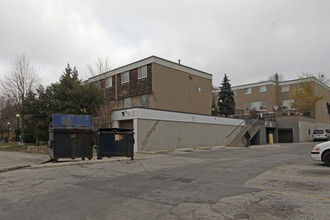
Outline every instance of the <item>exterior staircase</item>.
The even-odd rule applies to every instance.
[[[258,126],[258,121],[259,119],[254,120],[256,121],[251,121],[251,125],[244,125],[246,126],[239,125],[225,138],[227,138],[227,142],[225,146],[232,147],[243,147],[246,143],[246,139],[245,141],[244,135],[246,131],[249,131],[251,138],[250,137],[251,141],[256,134],[257,134],[260,129],[260,126]]]

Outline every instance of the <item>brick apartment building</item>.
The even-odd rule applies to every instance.
[[[152,56],[88,79],[87,83],[99,82],[104,91],[106,99],[112,104],[112,109],[114,110],[138,107],[162,110],[201,114],[207,115],[211,115],[212,95],[212,75],[189,67],[154,56]]]
[[[248,118],[252,114],[251,110],[255,110],[260,118],[264,118],[266,121],[265,126],[256,135],[256,143],[262,144],[266,142],[269,133],[273,133],[274,135],[275,142],[294,142],[311,141],[313,130],[317,128],[330,128],[329,122],[330,112],[329,108],[330,98],[330,88],[313,77],[304,79],[309,81],[312,83],[313,93],[314,96],[323,96],[323,99],[317,102],[315,108],[311,110],[310,115],[306,116],[307,115],[298,114],[291,106],[292,101],[290,98],[290,93],[296,88],[300,88],[301,84],[301,79],[279,82],[277,74],[273,80],[237,86],[233,86],[232,89],[235,95],[236,110],[236,114]],[[271,126],[268,124],[269,120],[272,120]],[[217,90],[214,91],[217,95]]]
[[[154,56],[152,56],[133,63],[129,64],[90,78],[84,83],[96,83],[101,86],[102,90],[107,101],[111,104],[112,114],[112,121],[110,126],[114,128],[130,128],[134,129],[134,137],[135,141],[134,148],[135,151],[163,150],[192,147],[223,146],[226,142],[228,133],[229,133],[238,126],[244,125],[244,121],[239,119],[234,119],[215,117],[211,116],[213,86],[212,85],[212,75],[189,67]]]

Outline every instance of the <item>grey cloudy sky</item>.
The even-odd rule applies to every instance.
[[[328,76],[330,72],[330,12],[330,1],[326,0],[191,0],[120,0],[0,0],[0,72],[2,77],[16,56],[24,53],[38,69],[44,84],[49,84],[58,80],[68,62],[77,68],[82,79],[87,77],[87,65],[95,62],[97,56],[109,56],[114,68],[154,55],[176,62],[181,59],[182,64],[213,74],[213,85],[219,86],[226,72],[233,86],[266,80],[276,72],[282,74],[286,80],[298,78],[302,71],[316,74],[321,72]]]

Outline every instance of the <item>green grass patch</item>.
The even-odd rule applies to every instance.
[[[7,146],[12,144],[10,143],[5,143],[1,141],[0,144],[1,149],[3,146]]]
[[[27,148],[25,145],[21,145],[16,142],[11,142],[5,143],[1,142],[0,145],[0,149],[6,151],[26,151],[26,147]]]

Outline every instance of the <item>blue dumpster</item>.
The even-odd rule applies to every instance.
[[[102,157],[124,156],[129,157],[133,160],[134,158],[134,134],[133,129],[106,128],[102,128],[98,130],[97,141],[96,150],[97,148],[97,159],[102,159]]]
[[[57,161],[60,158],[73,158],[71,159],[80,158],[84,159],[86,158],[91,159],[93,156],[93,149],[95,133],[93,130],[93,117],[90,115],[79,115],[57,114],[52,114],[52,121],[49,127],[49,140],[48,144],[50,148],[50,152],[49,156],[53,161]]]

